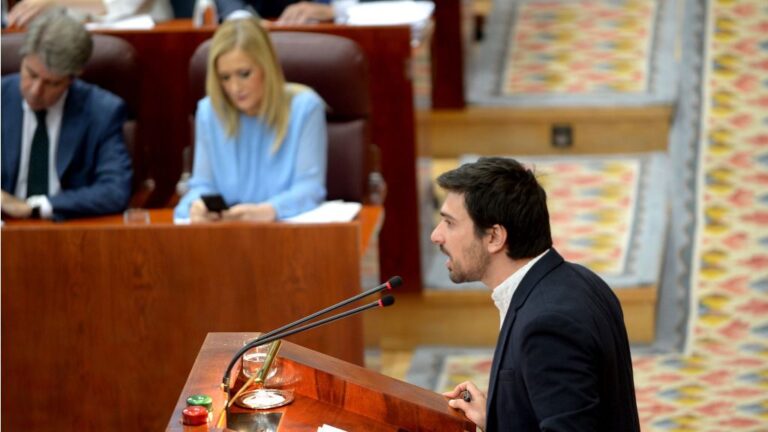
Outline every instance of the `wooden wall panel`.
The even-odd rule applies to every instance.
[[[214,331],[246,331],[275,328],[359,292],[359,223],[325,225],[241,224],[190,226],[155,225],[143,226],[107,226],[65,225],[3,227],[2,236],[2,418],[8,430],[43,431],[54,430],[116,431],[159,430],[164,426],[206,333]],[[360,317],[354,317],[289,339],[350,362],[362,364],[362,334]]]

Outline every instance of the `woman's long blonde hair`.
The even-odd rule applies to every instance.
[[[268,35],[256,18],[226,20],[215,32],[210,48],[207,67],[206,90],[215,111],[225,126],[225,131],[230,137],[236,135],[239,125],[239,110],[234,106],[225,93],[220,82],[216,67],[218,57],[235,49],[239,49],[249,56],[263,72],[264,82],[263,96],[259,106],[257,115],[275,131],[275,139],[272,145],[272,152],[278,152],[286,133],[290,114],[291,95],[295,92],[286,90],[285,81],[283,73]]]

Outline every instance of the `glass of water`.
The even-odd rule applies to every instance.
[[[150,224],[150,216],[149,211],[145,209],[135,208],[130,208],[124,211],[123,216],[124,224]]]
[[[245,376],[249,378],[257,374],[262,367],[272,344],[268,344],[253,348],[245,353],[242,357],[242,369]],[[274,383],[274,378],[277,376],[280,369],[280,362],[279,358],[275,357],[265,378],[264,387],[269,383]],[[246,340],[246,344],[250,342]]]
[[[256,410],[277,408],[293,402],[293,390],[287,389],[267,388],[275,385],[282,386],[286,383],[281,379],[282,373],[281,362],[277,356],[281,341],[277,340],[271,344],[253,348],[247,351],[243,356],[241,361],[243,374],[249,378],[260,376],[264,377],[264,381],[261,385],[257,384],[243,392],[246,388],[239,390],[234,403],[243,408]],[[270,351],[272,351],[272,360],[268,371],[261,371],[270,357]]]

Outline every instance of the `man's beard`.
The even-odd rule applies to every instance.
[[[483,248],[481,242],[474,242],[464,250],[464,255],[467,259],[464,266],[460,263],[456,261],[452,261],[451,269],[449,269],[449,276],[451,281],[458,284],[468,282],[481,281],[486,272],[490,262],[490,255]],[[447,255],[452,260],[451,254],[450,256],[441,245],[441,251]]]

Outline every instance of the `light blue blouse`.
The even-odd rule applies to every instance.
[[[279,220],[316,208],[324,199],[326,194],[327,139],[324,103],[315,92],[308,89],[293,95],[287,131],[280,149],[273,154],[272,148],[275,132],[258,117],[241,114],[239,120],[239,128],[235,136],[228,137],[223,126],[207,97],[198,102],[196,117],[196,137],[193,172],[189,182],[190,191],[180,200],[174,212],[175,219],[188,219],[190,204],[204,194],[220,193],[229,206],[241,203],[270,203],[275,209]]]

